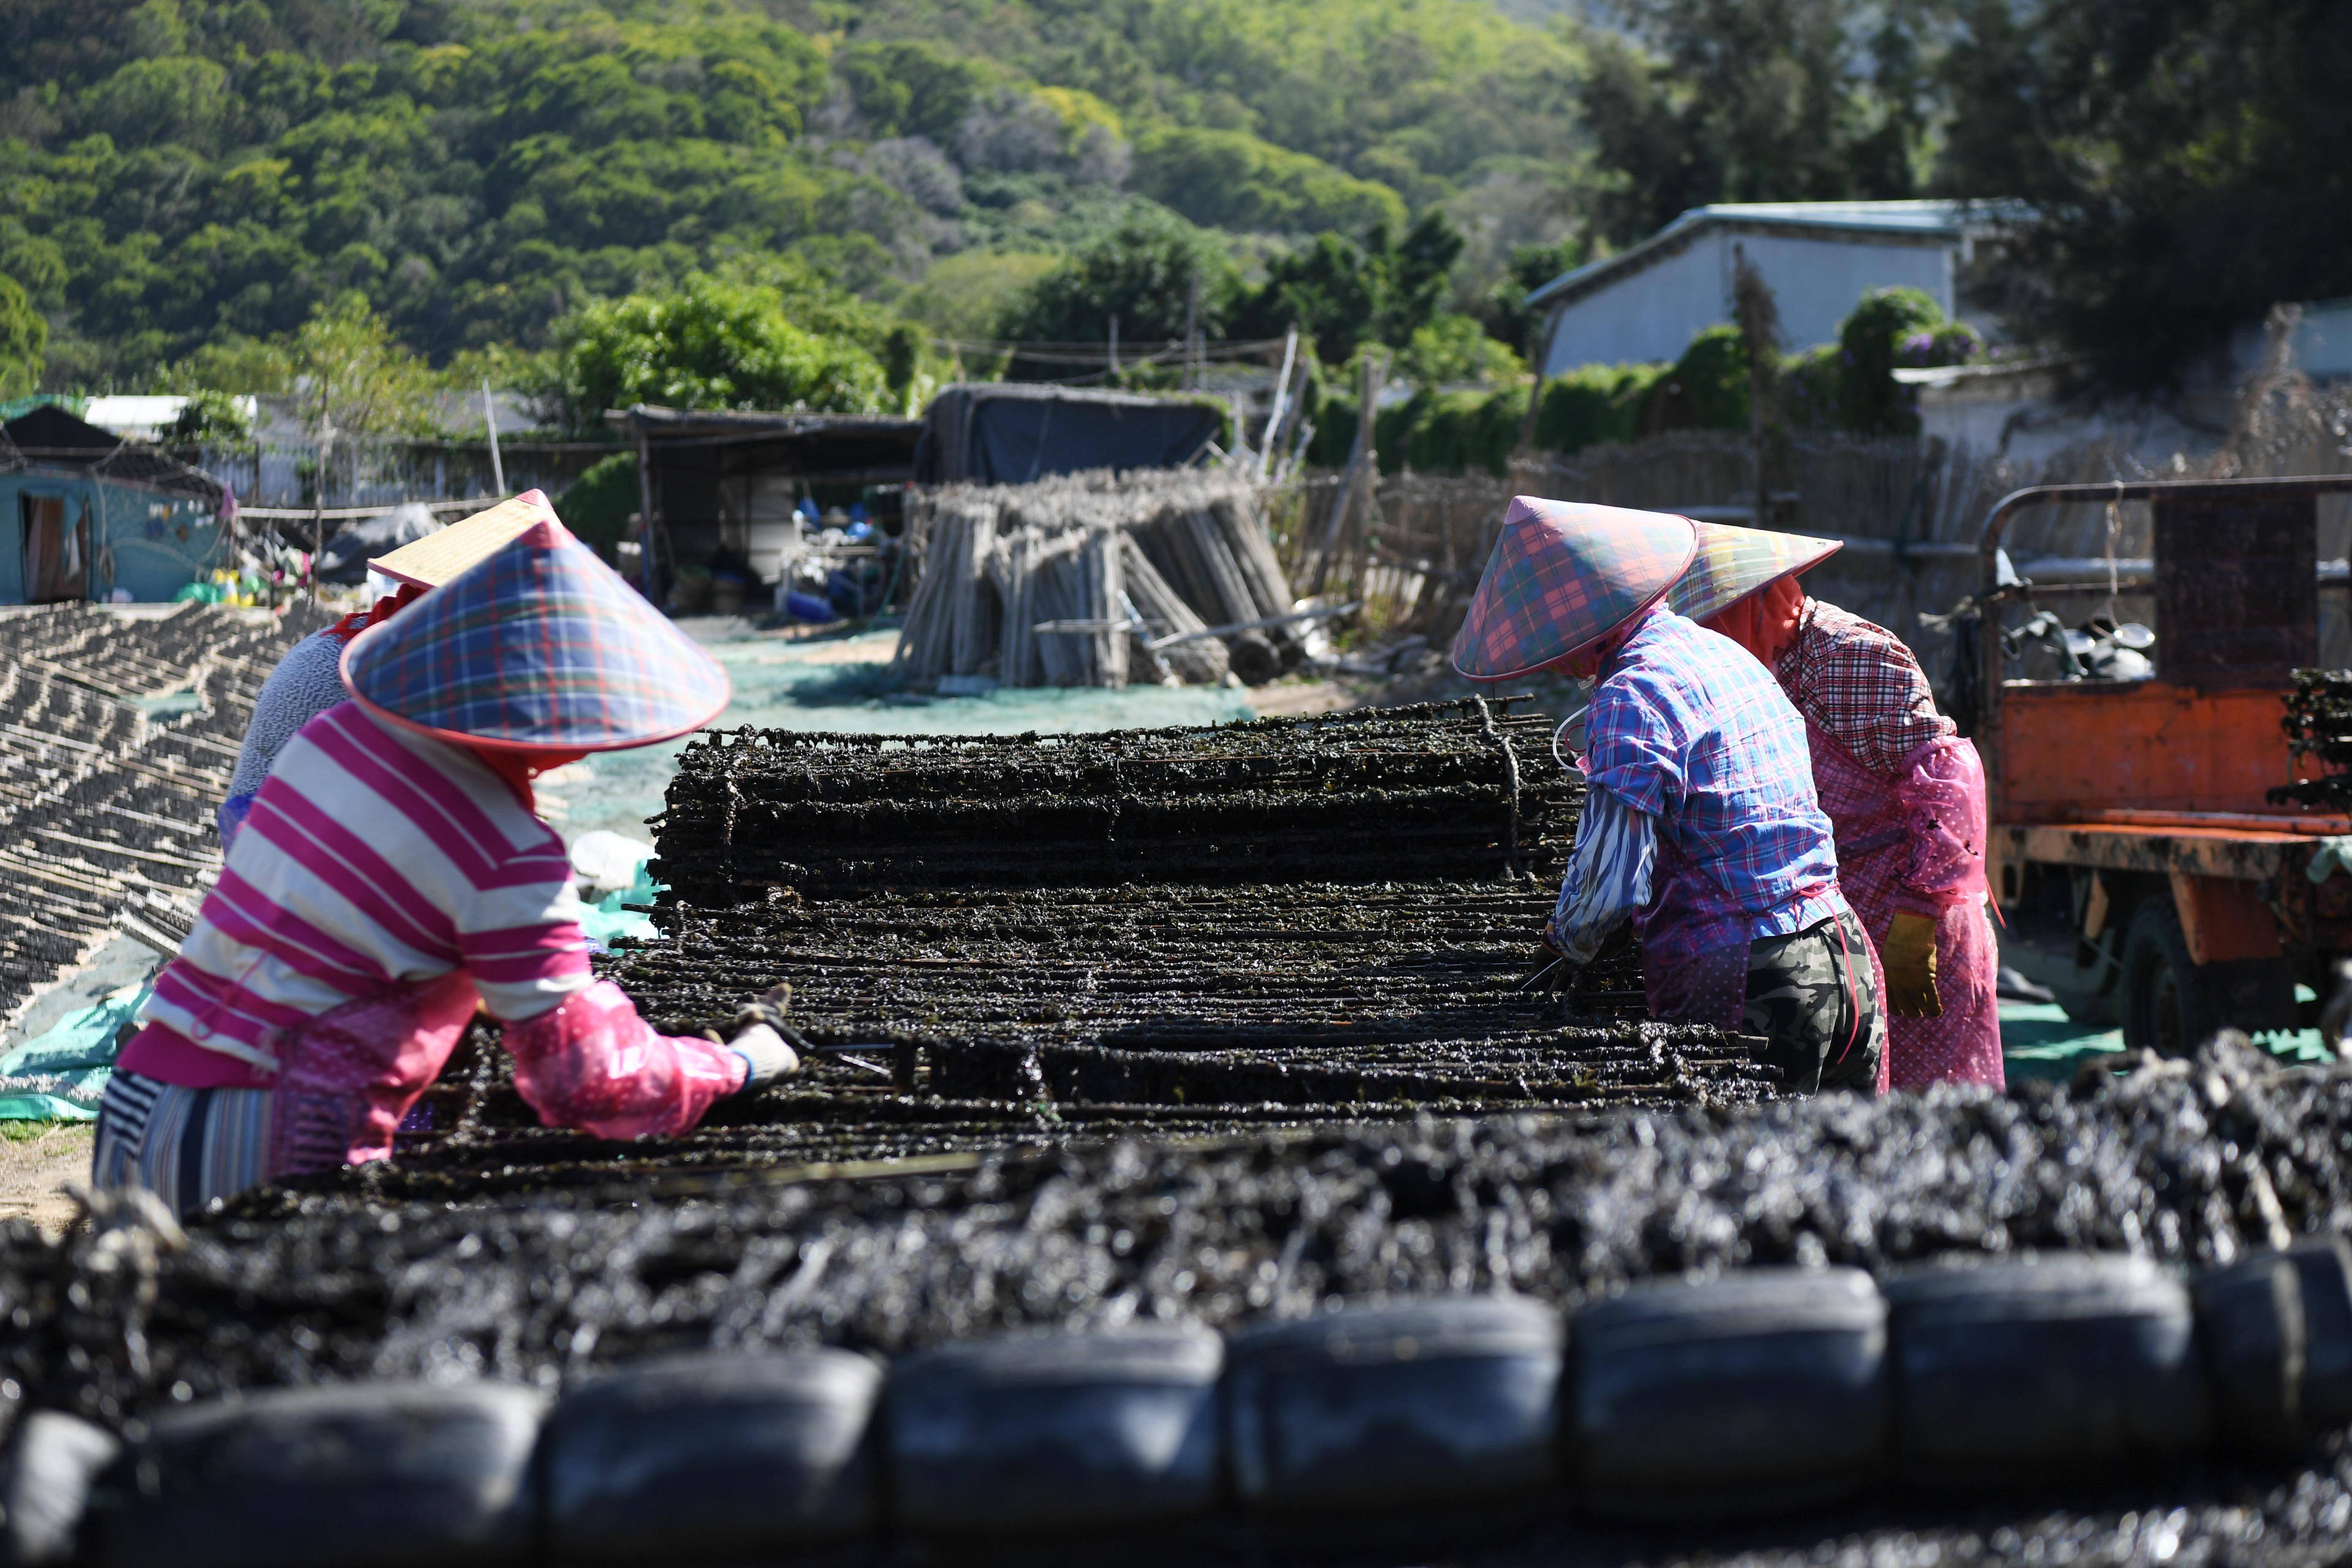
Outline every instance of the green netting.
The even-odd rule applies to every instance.
[[[2074,1021],[2057,1005],[2004,1002],[2000,1006],[2000,1028],[2007,1077],[2012,1081],[2027,1079],[2070,1079],[2087,1063],[2103,1057],[2120,1056],[2125,1047],[2120,1029]],[[2336,1060],[2316,1030],[2267,1032],[2255,1037],[2255,1043],[2289,1064],[2326,1064]]]
[[[118,1043],[152,989],[152,979],[142,984],[124,987],[96,1003],[68,1014],[48,1030],[0,1056],[0,1121],[91,1121],[110,1075]]]

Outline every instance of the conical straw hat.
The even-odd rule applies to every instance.
[[[541,521],[556,521],[556,514],[543,492],[535,489],[522,492],[368,563],[373,572],[428,589],[441,586]]]
[[[1521,496],[1512,500],[1500,537],[1452,651],[1455,668],[1472,679],[1497,680],[1528,674],[1589,648],[1658,602],[1690,563],[1696,547],[1693,522],[1678,516]]]
[[[731,696],[725,670],[551,518],[541,521],[492,554],[352,641],[341,661],[343,685],[371,713],[439,739],[547,752],[604,751],[654,743],[698,729],[718,715]]]
[[[1709,619],[1780,578],[1806,571],[1843,547],[1840,541],[1702,521],[1697,523],[1697,552],[1689,567],[1670,591],[1667,603],[1676,613],[1697,622]]]

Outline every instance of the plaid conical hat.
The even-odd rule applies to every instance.
[[[440,739],[555,752],[614,750],[653,743],[704,726],[728,704],[731,688],[723,669],[561,525],[548,518],[392,618],[359,636],[343,653],[341,677],[352,696],[377,716]]]
[[[370,570],[401,582],[432,589],[443,584],[500,548],[540,521],[556,520],[557,515],[542,491],[533,488],[368,562]]]
[[[1695,622],[1708,619],[1782,577],[1806,571],[1843,547],[1842,542],[1769,531],[1701,521],[1696,523],[1698,543],[1696,558],[1667,595],[1670,608]]]
[[[1493,680],[1526,675],[1588,648],[1656,603],[1688,565],[1695,549],[1694,524],[1677,516],[1522,496],[1510,502],[1502,532],[1451,653],[1456,669],[1472,679]]]

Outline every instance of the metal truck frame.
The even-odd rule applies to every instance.
[[[2034,486],[2009,494],[1991,510],[1979,540],[1982,707],[1974,735],[1987,771],[1989,879],[2001,918],[2002,961],[2054,992],[2074,1018],[2122,1025],[2126,1045],[2179,1055],[2223,1025],[2255,1031],[2308,1026],[2333,982],[2333,960],[2352,952],[2352,875],[2313,883],[2306,873],[2320,838],[2352,833],[2352,817],[2268,803],[2267,789],[2317,772],[2290,756],[2282,700],[2294,668],[2317,662],[2316,498],[2352,492],[2352,476]],[[2008,680],[2000,616],[2006,603],[2109,591],[2107,585],[2001,584],[2000,543],[2011,520],[2036,505],[2146,501],[2153,506],[2155,678],[2125,682]]]

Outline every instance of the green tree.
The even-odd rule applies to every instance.
[[[1907,288],[1889,288],[1868,292],[1840,325],[1838,342],[1839,424],[1845,429],[1866,435],[1910,435],[1920,429],[1914,392],[1894,379],[1895,367],[1961,363],[1972,356],[1976,344],[1972,330],[1949,322],[1937,302],[1922,290]]]
[[[2343,113],[2343,84],[2352,73],[2352,10],[2332,0],[2121,0],[2099,5],[1971,0],[1961,8],[1959,37],[1942,66],[1953,109],[1940,180],[1957,194],[2020,199],[2004,249],[2009,310],[2029,333],[2078,352],[2095,389],[2139,395],[2180,382],[2221,353],[2232,331],[2260,321],[2272,302],[2336,298],[2352,292],[2352,120]]]
[[[1305,247],[1270,261],[1264,282],[1249,296],[1239,313],[1239,330],[1247,336],[1273,336],[1297,325],[1311,341],[1323,363],[1336,366],[1351,361],[1361,343],[1377,340],[1377,325],[1386,285],[1382,251],[1327,230]],[[1375,230],[1374,242],[1385,241],[1385,234]]]
[[[921,136],[944,144],[996,75],[982,61],[955,57],[936,42],[919,39],[851,43],[835,53],[833,67],[835,77],[850,93],[858,115],[877,137]]]
[[[1748,423],[1751,375],[1748,347],[1738,326],[1727,324],[1703,329],[1694,338],[1668,374],[1654,387],[1643,416],[1645,430],[1696,428],[1747,431]]]
[[[1601,443],[1629,441],[1640,434],[1643,412],[1658,384],[1673,373],[1671,364],[1585,365],[1543,382],[1533,440],[1538,449],[1567,453]]]
[[[42,374],[48,334],[47,324],[32,305],[24,289],[11,278],[0,273],[0,398],[26,395],[37,389]]]
[[[854,342],[796,326],[787,297],[781,289],[695,275],[675,290],[584,306],[564,325],[562,361],[564,400],[570,424],[583,433],[601,429],[601,412],[641,403],[683,408],[795,410],[871,414],[882,408],[887,379],[876,356]]]
[[[1591,63],[1581,102],[1605,181],[1594,206],[1600,230],[1620,245],[1645,237],[1687,208],[1716,202],[1896,198],[1914,195],[1933,103],[1920,38],[1930,24],[1929,0],[1898,0],[1873,8],[1844,0],[1620,0],[1624,35],[1591,34]]]
[[[630,452],[618,452],[598,460],[583,472],[554,502],[556,511],[568,529],[611,562],[631,516],[640,509],[641,495],[635,456]]]
[[[1440,313],[1414,331],[1396,359],[1396,374],[1423,387],[1470,382],[1486,383],[1516,380],[1525,369],[1516,353],[1488,335],[1475,318],[1455,313]]]
[[[1402,350],[1440,315],[1447,296],[1451,273],[1464,248],[1464,237],[1443,214],[1432,209],[1397,241],[1384,226],[1375,226],[1360,244],[1327,231],[1308,245],[1268,263],[1265,279],[1237,311],[1236,331],[1248,337],[1276,337],[1295,323],[1310,337],[1325,364],[1346,364],[1367,341]]]
[[[159,444],[168,447],[230,446],[250,442],[254,433],[253,422],[233,395],[211,389],[199,389],[186,395],[186,401],[177,417],[160,433]]]
[[[318,309],[280,350],[284,385],[297,417],[308,430],[331,434],[336,440],[434,434],[437,427],[436,399],[438,384],[428,364],[394,337],[388,324],[357,294],[350,294]]]
[[[1311,156],[1279,148],[1244,132],[1193,127],[1163,127],[1138,140],[1131,185],[1198,224],[1244,231],[1313,232],[1327,229],[1357,231],[1376,226],[1402,227],[1407,213],[1403,200],[1386,184],[1354,177]]]
[[[1062,265],[1062,258],[1041,252],[991,252],[975,250],[947,258],[934,264],[920,282],[896,302],[900,314],[950,339],[993,338],[1011,312],[1019,308],[1041,279]]]
[[[1525,363],[1534,364],[1546,345],[1540,341],[1546,312],[1528,308],[1524,301],[1528,294],[1584,262],[1589,247],[1580,237],[1572,237],[1549,244],[1522,244],[1512,248],[1505,276],[1492,285],[1475,313],[1489,335],[1517,353]]]
[[[1120,336],[1126,342],[1181,339],[1188,319],[1208,338],[1223,337],[1239,287],[1234,265],[1209,235],[1179,218],[1145,210],[1039,280],[1005,320],[1001,335],[1019,341],[1087,343],[1107,342],[1111,318],[1117,316]],[[1011,374],[1018,375],[1068,375],[1068,366],[1016,361]]]

